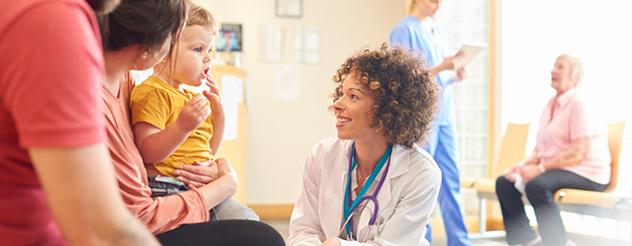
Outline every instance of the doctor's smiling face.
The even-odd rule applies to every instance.
[[[384,141],[390,144],[398,144],[410,148],[415,143],[425,138],[431,123],[436,108],[438,88],[433,81],[429,71],[424,69],[425,65],[419,54],[408,52],[400,48],[390,48],[387,44],[383,44],[380,48],[375,50],[365,49],[349,58],[341,64],[333,78],[337,86],[332,96],[333,103],[329,108],[336,115],[336,126],[339,138],[365,142]]]
[[[339,138],[344,139],[352,139],[354,140],[371,136],[379,135],[377,129],[371,127],[372,111],[374,104],[374,100],[367,89],[360,84],[357,78],[357,73],[353,72],[343,80],[342,85],[339,91],[339,96],[336,101],[332,104],[331,108],[334,112],[336,117],[336,126]]]

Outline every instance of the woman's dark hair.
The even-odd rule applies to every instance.
[[[115,10],[106,15],[98,16],[104,50],[109,51],[116,51],[132,45],[141,45],[148,49],[156,47],[164,43],[167,38],[171,36],[170,52],[177,43],[179,32],[186,20],[187,7],[186,0],[123,0]]]
[[[388,143],[401,145],[411,148],[413,144],[426,137],[430,128],[437,105],[439,87],[435,83],[421,56],[414,52],[406,52],[399,48],[391,48],[386,44],[382,44],[381,49],[375,50],[365,49],[360,53],[347,59],[339,68],[333,78],[338,85],[332,96],[335,103],[342,95],[342,83],[349,75],[353,74],[359,84],[368,91],[374,100],[371,118],[371,127],[381,128]]]
[[[112,11],[116,6],[120,4],[120,0],[87,0],[87,1],[92,8],[96,13],[97,14],[101,15],[102,14],[106,14]]]

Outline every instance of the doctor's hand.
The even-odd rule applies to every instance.
[[[219,170],[218,166],[216,162],[206,161],[208,162],[195,162],[190,165],[182,165],[177,168],[174,172],[174,174],[178,180],[186,184],[190,188],[198,188],[217,179],[219,176]]]
[[[321,246],[339,246],[341,245],[339,240],[338,239],[338,238],[333,237],[331,238],[330,238],[321,244]]]

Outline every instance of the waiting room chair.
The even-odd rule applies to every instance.
[[[619,191],[617,188],[619,177],[620,155],[625,125],[624,121],[610,124],[608,125],[608,142],[611,159],[611,166],[610,181],[605,190],[601,192],[572,189],[561,189],[556,193],[556,197],[560,205],[561,210],[574,213],[589,215],[627,221],[631,223],[630,239],[632,242],[632,191]]]
[[[525,150],[527,142],[529,129],[529,124],[523,124],[509,123],[500,144],[497,155],[498,159],[489,170],[489,178],[476,178],[464,177],[461,182],[462,187],[476,190],[477,195],[479,199],[479,236],[483,237],[487,227],[487,199],[497,200],[495,189],[495,182],[497,177],[507,171],[513,165],[522,160],[525,156]]]

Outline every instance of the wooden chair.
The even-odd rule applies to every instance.
[[[608,142],[611,159],[611,166],[610,181],[605,190],[601,192],[572,189],[561,189],[556,193],[556,197],[560,205],[561,210],[576,213],[628,221],[632,223],[632,191],[625,191],[622,193],[617,193],[617,188],[619,176],[619,165],[621,148],[625,124],[624,122],[619,122],[608,125]],[[632,230],[630,233],[630,239],[632,242]]]
[[[508,170],[511,166],[520,161],[525,157],[525,150],[528,138],[529,124],[523,124],[509,123],[500,144],[497,155],[498,159],[489,170],[488,178],[463,178],[461,183],[463,188],[470,188],[476,190],[479,201],[479,231],[481,237],[486,232],[487,224],[487,199],[497,200],[495,189],[495,181],[497,177]]]

